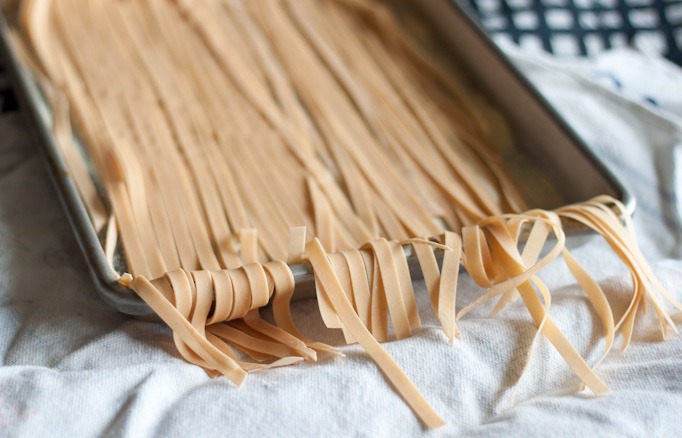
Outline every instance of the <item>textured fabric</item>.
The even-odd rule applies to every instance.
[[[0,427],[0,436],[89,436],[107,434],[119,436],[293,436],[397,436],[422,434],[420,423],[358,346],[341,347],[346,357],[252,374],[239,391],[225,378],[210,379],[201,369],[185,363],[176,353],[167,326],[126,317],[108,308],[95,294],[76,243],[32,138],[17,114],[0,115]],[[576,392],[579,382],[545,339],[540,339],[528,371],[516,386],[535,329],[520,301],[493,319],[488,319],[489,305],[476,310],[460,321],[463,339],[450,347],[424,297],[420,294],[425,326],[412,338],[384,345],[449,424],[430,435],[505,436],[541,435],[546,436],[679,436],[682,431],[682,340],[679,336],[661,343],[651,309],[637,328],[633,344],[625,354],[614,350],[598,370],[613,392],[602,398]],[[577,65],[515,54],[513,58],[603,159],[631,187],[639,203],[635,223],[643,249],[660,279],[675,297],[682,300],[682,220],[678,198],[682,189],[681,166],[682,71],[665,62],[629,52],[616,52]],[[553,290],[552,316],[592,364],[603,352],[600,323],[563,265],[552,265],[541,276]],[[601,283],[620,316],[628,299],[629,277],[596,236],[581,244],[573,253]],[[294,304],[294,316],[303,332],[314,338],[340,346],[342,334],[324,329],[313,300]],[[472,301],[481,291],[464,275],[458,293],[458,308]]]

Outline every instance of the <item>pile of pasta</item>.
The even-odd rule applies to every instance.
[[[378,342],[409,337],[421,324],[405,250],[416,256],[429,298],[450,342],[459,336],[457,320],[484,301],[497,300],[494,314],[521,297],[541,335],[547,337],[590,391],[606,394],[606,385],[557,327],[548,312],[552,295],[536,274],[553,259],[562,258],[587,295],[602,323],[606,356],[620,332],[627,347],[639,308],[649,302],[655,307],[663,333],[675,328],[661,301],[666,300],[682,309],[657,281],[637,247],[631,224],[621,203],[606,196],[551,211],[529,209],[502,162],[513,143],[504,119],[459,76],[433,60],[424,48],[409,39],[391,9],[377,0],[23,0],[20,5],[21,33],[14,35],[53,109],[53,132],[97,231],[106,233],[105,250],[110,257],[120,240],[128,269],[119,282],[132,288],[171,327],[179,354],[214,376],[224,375],[240,386],[247,373],[341,354],[337,348],[306,338],[296,327],[288,307],[296,286],[290,265],[308,262],[313,268],[320,312],[327,327],[341,329],[348,343],[360,343],[427,428],[436,427],[444,422]],[[616,320],[601,288],[565,249],[564,223],[576,222],[601,234],[632,274],[634,289],[627,311]],[[477,301],[457,310],[456,294],[460,266],[485,290]],[[95,169],[107,201],[102,199],[72,132],[72,125]],[[274,325],[261,317],[260,309],[272,302]]]

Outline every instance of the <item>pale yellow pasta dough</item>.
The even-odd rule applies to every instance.
[[[289,307],[296,285],[290,264],[309,263],[313,268],[320,314],[327,327],[341,329],[347,343],[359,342],[427,428],[439,427],[444,421],[378,342],[409,337],[422,325],[406,251],[414,254],[434,311],[450,344],[461,335],[456,322],[479,304],[495,299],[494,316],[520,297],[537,329],[526,363],[542,336],[548,339],[587,388],[599,395],[609,391],[595,371],[621,333],[623,350],[630,342],[639,308],[650,302],[656,312],[664,335],[675,327],[662,302],[666,301],[682,310],[656,279],[640,252],[625,208],[615,199],[602,197],[550,211],[530,210],[504,167],[502,155],[513,148],[511,132],[503,117],[459,74],[441,66],[420,43],[409,37],[390,7],[378,0],[21,0],[21,27],[12,32],[14,45],[33,72],[52,106],[54,137],[77,186],[97,232],[107,226],[103,246],[110,263],[120,239],[128,271],[118,281],[134,290],[171,328],[179,355],[213,375],[226,375],[239,387],[248,373],[315,360],[322,355],[343,356],[337,348],[310,339],[297,329]],[[596,364],[587,364],[550,316],[552,294],[537,275],[542,268],[561,258],[586,294],[601,323],[606,348]],[[567,250],[563,226],[572,220],[602,236],[632,274],[634,290],[626,311],[617,317],[600,286]],[[458,303],[456,291],[461,266],[484,291],[474,303]],[[108,201],[104,203],[73,140],[73,130],[81,137]],[[261,318],[260,309],[272,302],[274,325]]]

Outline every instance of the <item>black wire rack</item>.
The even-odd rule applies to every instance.
[[[557,55],[584,56],[596,54],[611,48],[636,45],[648,51],[659,53],[682,66],[682,0],[458,0],[477,16],[482,26],[495,41],[507,40],[515,43],[528,50],[543,50]]]

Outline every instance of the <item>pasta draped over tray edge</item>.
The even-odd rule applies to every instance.
[[[666,301],[678,310],[682,308],[659,283],[639,250],[624,206],[613,198],[602,196],[587,202],[568,206],[552,211],[532,210],[525,213],[495,216],[463,228],[461,234],[447,231],[437,239],[410,239],[404,242],[377,239],[356,250],[328,253],[318,238],[305,243],[305,254],[291,255],[291,261],[307,258],[314,271],[319,308],[326,327],[342,329],[347,343],[359,342],[427,427],[437,427],[443,421],[378,343],[389,340],[389,318],[395,339],[407,337],[421,325],[404,247],[410,245],[417,257],[430,301],[446,335],[452,344],[460,335],[456,322],[474,308],[490,300],[497,300],[493,316],[520,296],[538,330],[530,351],[542,334],[548,339],[587,388],[597,395],[608,394],[608,388],[595,371],[611,349],[618,332],[622,335],[622,351],[630,342],[638,308],[650,303],[658,316],[663,337],[677,330],[662,301]],[[317,358],[316,353],[341,355],[336,348],[307,339],[296,329],[289,308],[295,285],[289,266],[280,260],[262,264],[254,262],[233,270],[188,272],[178,270],[151,281],[143,277],[123,277],[121,281],[135,290],[173,330],[176,345],[185,359],[203,367],[212,375],[224,374],[240,386],[246,373]],[[588,365],[550,316],[551,293],[538,276],[541,269],[561,257],[585,293],[599,318],[605,342],[605,350],[596,364]],[[634,287],[627,310],[617,320],[603,290],[568,251],[562,224],[579,222],[600,234],[631,273]],[[457,281],[461,265],[484,292],[477,300],[456,310]],[[258,309],[271,300],[276,327],[258,318]],[[305,229],[293,229],[290,248],[300,248]],[[256,362],[240,361],[228,344],[232,345]],[[440,267],[434,251],[443,251]]]

